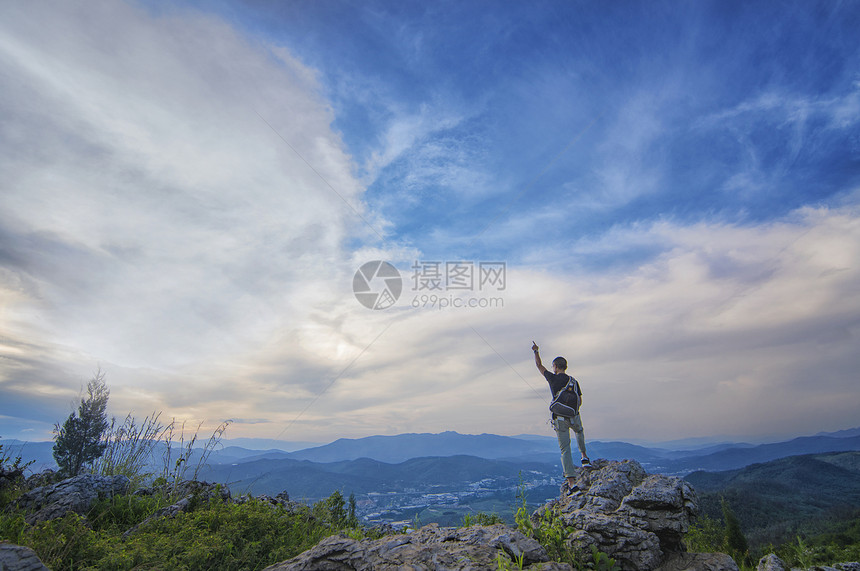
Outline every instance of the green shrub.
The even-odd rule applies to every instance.
[[[489,526],[506,522],[504,520],[500,515],[495,513],[478,512],[473,515],[468,513],[464,515],[462,527],[469,527],[474,525]]]
[[[322,539],[339,531],[354,518],[339,492],[311,507],[286,508],[255,500],[236,504],[217,499],[200,504],[192,512],[151,520],[125,540],[121,534],[144,521],[169,501],[167,496],[118,496],[97,502],[85,517],[74,514],[35,525],[27,525],[21,513],[0,514],[0,539],[33,548],[47,566],[55,571],[93,569],[105,570],[148,569],[227,570],[258,569],[293,557],[317,544]],[[358,539],[362,534],[357,526],[349,530],[350,535]]]
[[[24,482],[24,471],[36,461],[23,462],[21,456],[12,457],[7,452],[3,450],[3,445],[0,443],[0,472],[4,473],[4,477],[0,480],[0,509],[4,508],[18,497],[23,492]]]
[[[725,549],[725,527],[716,520],[706,515],[701,515],[691,524],[689,530],[684,539],[684,543],[688,551],[701,553],[720,552]]]

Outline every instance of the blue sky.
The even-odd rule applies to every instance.
[[[43,440],[70,411],[81,387],[98,367],[106,372],[114,415],[152,413],[213,426],[232,418],[229,435],[311,441],[405,432],[546,433],[548,389],[531,362],[531,339],[543,346],[546,359],[565,354],[585,391],[583,416],[588,438],[665,440],[709,436],[765,440],[857,426],[860,220],[860,6],[850,2],[223,2],[108,2],[84,9],[61,2],[12,6],[0,26],[0,173],[0,436]],[[414,288],[414,262],[505,263],[506,288],[419,290]],[[404,288],[394,307],[371,311],[352,294],[356,269],[371,260],[387,260],[400,270]]]

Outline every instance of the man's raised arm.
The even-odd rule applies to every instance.
[[[539,371],[544,374],[547,370],[542,364],[539,353],[539,348],[534,341],[532,348],[534,355],[535,359],[535,363]]]

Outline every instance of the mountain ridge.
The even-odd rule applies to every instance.
[[[699,493],[701,513],[715,519],[722,518],[722,499],[726,500],[740,521],[742,529],[753,545],[777,544],[792,539],[802,527],[822,518],[836,519],[860,508],[860,451],[850,451],[821,454],[797,455],[749,465],[742,468],[716,472],[696,471],[684,477]]]
[[[525,435],[521,438],[490,434],[466,435],[448,431],[440,433],[410,433],[388,436],[379,435],[357,439],[342,438],[328,444],[290,452],[277,449],[248,449],[233,445],[228,439],[223,442],[228,445],[211,451],[208,461],[213,464],[235,465],[263,460],[308,460],[319,464],[368,458],[382,462],[397,463],[414,458],[456,456],[473,456],[485,459],[558,465],[559,459],[558,445],[554,436]],[[612,459],[637,459],[649,472],[682,475],[701,470],[717,471],[740,468],[752,464],[794,455],[860,450],[860,436],[851,436],[857,428],[824,435],[800,437],[788,441],[756,445],[742,444],[731,446],[727,444],[709,445],[698,449],[680,450],[647,447],[620,441],[589,441],[587,445],[590,457]],[[56,467],[52,455],[53,442],[26,442],[10,439],[0,440],[6,454],[11,457],[20,454],[25,461],[35,460],[32,471]],[[160,458],[160,451],[152,457],[152,464],[157,465]],[[196,449],[191,460],[197,461],[202,450]]]

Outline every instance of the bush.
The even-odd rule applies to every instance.
[[[684,539],[684,543],[688,551],[699,553],[720,552],[725,549],[725,528],[717,521],[706,515],[701,515],[691,525]]]
[[[336,493],[311,507],[293,505],[290,509],[253,499],[240,505],[218,499],[200,505],[191,512],[152,520],[124,540],[121,534],[145,520],[170,501],[166,494],[144,497],[132,495],[118,496],[97,502],[85,517],[74,514],[35,525],[26,524],[22,513],[7,513],[0,515],[0,539],[33,548],[47,566],[55,571],[87,569],[117,570],[134,568],[224,570],[257,569],[291,558],[312,547],[325,537],[344,530],[354,516],[340,493]],[[349,528],[350,535],[359,539],[363,533],[356,528]]]
[[[16,498],[21,492],[24,481],[24,472],[35,461],[23,462],[21,456],[13,457],[9,456],[3,449],[3,445],[0,443],[0,510]]]
[[[504,524],[505,522],[503,518],[498,514],[494,513],[477,512],[475,515],[469,514],[464,515],[462,527],[468,527],[474,525],[489,526],[497,524]]]

